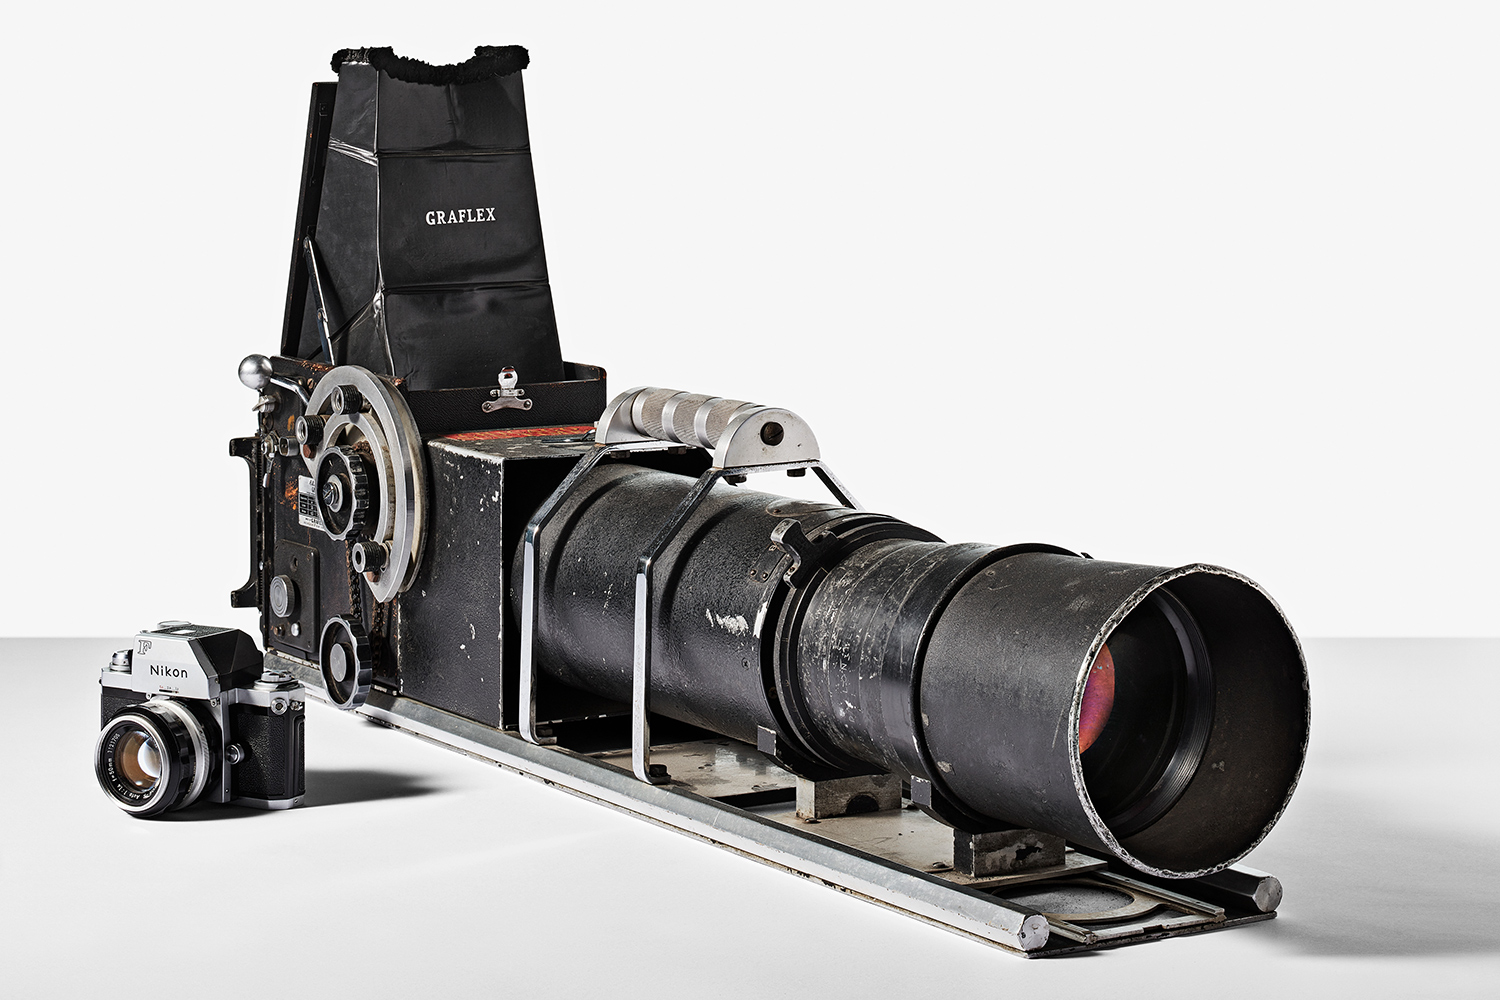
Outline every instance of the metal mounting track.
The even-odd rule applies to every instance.
[[[357,713],[385,725],[708,842],[781,869],[817,879],[824,884],[942,928],[1025,957],[1039,957],[1121,945],[1229,927],[1274,918],[1275,912],[1246,913],[1240,910],[1215,923],[1162,927],[1124,937],[1077,941],[1052,926],[1043,915],[988,894],[782,824],[728,804],[671,785],[661,786],[642,782],[620,767],[559,747],[532,745],[515,734],[496,730],[412,700],[375,689]],[[311,697],[326,700],[317,666],[270,651],[265,663],[290,671],[305,684]]]
[[[957,886],[872,855],[835,845],[740,809],[685,791],[642,782],[622,769],[560,747],[536,746],[518,737],[377,689],[357,711],[370,719],[486,761],[784,869],[819,879],[824,883],[961,934],[1022,954],[1045,946],[1049,933],[1047,919],[1031,910],[1010,907],[981,892]],[[326,700],[319,671],[311,664],[270,651],[265,663],[291,671],[318,700]]]

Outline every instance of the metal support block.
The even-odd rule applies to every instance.
[[[796,788],[796,814],[800,819],[809,820],[894,809],[901,807],[902,789],[898,776],[886,774],[861,776],[821,781],[815,781],[798,777]]]
[[[1065,859],[1065,842],[1063,837],[1024,828],[979,833],[954,830],[954,869],[973,878],[1009,874],[1062,865]]]

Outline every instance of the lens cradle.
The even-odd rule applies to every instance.
[[[663,593],[644,592],[662,623],[652,630],[663,656],[650,688],[662,715],[754,745],[811,780],[882,771],[910,781],[912,800],[961,831],[979,834],[1015,827],[1047,832],[1081,847],[1126,853],[1139,871],[1170,876],[1209,871],[1243,855],[1276,817],[1305,743],[1305,667],[1284,620],[1252,585],[1228,572],[1193,566],[1181,570],[1091,560],[1047,545],[997,547],[920,540],[920,530],[899,524],[875,529],[895,537],[853,544],[854,527],[878,516],[835,507],[787,518],[795,502],[773,495],[717,489],[662,553]],[[641,632],[630,602],[599,615],[605,578],[618,582],[701,485],[689,477],[627,461],[602,467],[579,465],[566,502],[553,508],[567,531],[546,529],[527,566],[518,553],[512,578],[531,578],[530,604],[515,602],[523,626],[539,627],[549,676],[612,701],[634,694],[629,642]],[[1165,576],[1205,637],[1207,652],[1186,659],[1214,666],[1213,686],[1231,685],[1227,703],[1247,720],[1236,737],[1216,718],[1205,751],[1189,725],[1146,734],[1167,752],[1154,774],[1137,773],[1106,818],[1145,798],[1140,828],[1121,838],[1084,806],[1085,795],[1104,786],[1074,783],[1081,693],[1096,652],[1128,616],[1132,593],[1158,588]],[[1182,634],[1162,618],[1166,644],[1154,650],[1184,660]],[[1246,783],[1247,772],[1273,759],[1270,781]],[[746,672],[717,666],[743,658]],[[1222,710],[1205,702],[1198,717]]]
[[[804,421],[789,410],[674,390],[648,387],[629,390],[613,399],[596,424],[595,448],[578,461],[529,521],[522,542],[521,668],[520,679],[521,734],[529,743],[543,743],[536,716],[538,595],[537,539],[574,488],[604,458],[677,447],[710,451],[712,463],[687,492],[637,560],[634,590],[634,649],[631,698],[632,771],[641,782],[661,785],[671,780],[664,767],[652,765],[649,724],[655,635],[653,579],[655,564],[720,479],[734,485],[745,481],[750,473],[813,470],[831,494],[847,507],[858,508],[858,504],[822,461],[816,438]]]
[[[664,610],[650,578],[658,560],[675,581],[711,552],[701,549],[712,531],[718,545],[746,546],[781,497],[741,508],[727,498],[705,503],[718,480],[797,463],[725,468],[713,465],[695,481],[596,469],[604,458],[679,445],[720,454],[734,425],[750,426],[758,408],[736,403],[718,440],[698,429],[714,398],[665,390],[632,390],[617,398],[596,426],[596,443],[532,517],[521,547],[521,735],[538,744],[535,692],[540,605],[555,623],[586,614],[586,579],[568,584],[574,606],[553,613],[558,566],[586,562],[614,573],[625,550],[637,547],[630,695],[633,774],[656,784],[669,778],[649,762],[651,699],[662,697],[672,718],[749,741],[792,772],[814,781],[876,773],[899,774],[916,805],[959,831],[976,835],[1017,828],[1039,830],[1128,858],[1142,872],[1171,876],[1223,867],[1256,843],[1282,803],[1253,802],[1230,833],[1207,834],[1203,817],[1237,810],[1232,802],[1200,793],[1185,814],[1173,808],[1197,786],[1206,786],[1204,752],[1214,713],[1212,662],[1188,611],[1157,597],[1194,696],[1176,708],[1170,680],[1168,729],[1148,734],[1159,760],[1148,755],[1104,819],[1088,800],[1090,783],[1082,778],[1077,731],[1088,667],[1129,609],[1121,610],[1139,585],[1174,572],[1158,567],[1099,562],[1050,545],[946,545],[908,524],[876,527],[851,508],[834,531],[828,517],[785,518],[769,530],[778,580],[762,588],[706,571],[690,597],[674,588],[672,601],[732,601],[726,615],[777,631],[745,649],[762,660],[761,693],[696,694],[684,681],[712,667],[669,652],[663,688],[655,683],[653,646],[684,623],[654,621]],[[1284,619],[1264,617],[1259,590],[1236,576],[1238,592],[1213,598],[1216,636],[1247,614],[1274,651],[1264,669],[1277,674],[1276,695],[1296,729],[1305,668]],[[569,685],[619,698],[616,647],[592,644],[588,655],[550,666]],[[1248,764],[1261,747],[1276,747],[1279,767],[1297,761],[1304,730],[1247,737],[1235,759]],[[553,515],[565,513],[568,532],[538,543]],[[763,555],[751,579],[766,580],[773,568]],[[650,511],[619,535],[628,511]]]

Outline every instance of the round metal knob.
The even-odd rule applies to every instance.
[[[328,620],[324,625],[319,645],[319,657],[322,676],[330,703],[341,710],[352,710],[363,704],[368,696],[373,677],[373,651],[368,637],[363,628],[344,619],[335,617]]]
[[[349,415],[360,412],[364,404],[363,398],[357,389],[350,386],[339,385],[333,389],[329,399],[335,413]]]
[[[364,459],[350,447],[337,447],[324,452],[318,461],[315,476],[318,506],[326,530],[333,539],[341,540],[357,532],[365,525],[370,509],[369,473]]]
[[[297,605],[297,590],[294,583],[288,575],[277,575],[271,580],[269,597],[271,610],[275,616],[282,618],[288,618],[296,615]]]
[[[271,382],[272,366],[270,360],[267,356],[259,354],[253,354],[244,358],[239,365],[238,374],[242,383],[249,388],[259,391]]]
[[[354,570],[360,573],[379,572],[385,567],[388,557],[386,547],[380,543],[371,541],[359,541],[351,548],[350,557],[351,564]]]

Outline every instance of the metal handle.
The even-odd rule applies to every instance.
[[[787,409],[658,387],[641,387],[620,394],[606,408],[597,425],[596,440],[599,444],[658,441],[705,449],[713,453],[713,467],[723,468],[817,461],[821,456],[815,435],[803,419]]]

